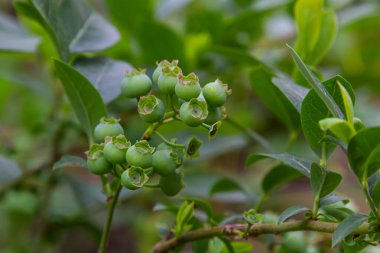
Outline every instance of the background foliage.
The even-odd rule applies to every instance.
[[[105,216],[105,198],[100,189],[98,179],[83,169],[84,152],[88,147],[87,138],[100,116],[106,115],[105,104],[110,116],[120,117],[129,139],[137,141],[146,127],[136,114],[136,102],[119,96],[119,84],[125,70],[142,66],[152,73],[157,60],[178,58],[184,72],[196,71],[203,85],[218,76],[234,90],[227,103],[228,115],[241,124],[261,134],[278,153],[288,153],[318,161],[324,132],[309,125],[327,116],[328,110],[324,108],[317,112],[305,103],[301,105],[303,98],[320,104],[319,97],[308,92],[309,84],[295,67],[285,43],[292,45],[304,61],[324,83],[331,94],[339,94],[329,89],[329,84],[340,80],[355,106],[356,115],[368,126],[380,125],[378,105],[380,71],[380,4],[376,1],[341,1],[191,0],[122,0],[63,1],[25,0],[0,0],[0,7],[0,211],[0,248],[2,252],[95,252]],[[177,197],[169,198],[151,188],[138,191],[122,191],[111,234],[109,251],[147,252],[172,227],[182,200],[193,200],[197,206],[195,217],[208,224],[242,219],[241,214],[256,205],[264,194],[268,200],[261,202],[268,217],[274,217],[292,205],[312,206],[313,191],[318,193],[318,185],[308,183],[309,172],[300,167],[294,172],[294,157],[279,157],[289,163],[279,165],[261,155],[250,156],[251,161],[261,160],[253,165],[245,165],[245,159],[249,154],[271,152],[265,143],[254,142],[231,125],[225,123],[214,140],[208,141],[203,131],[180,127],[175,124],[161,129],[166,136],[179,136],[182,141],[195,134],[204,142],[198,158],[184,164],[186,187]],[[269,236],[260,241],[233,243],[244,252],[265,252],[265,248],[278,252],[332,252],[324,234],[294,232],[281,237]],[[343,174],[345,179],[336,191],[350,200],[351,208],[359,212],[369,212],[366,204],[355,178],[348,169],[342,151],[331,146],[330,170]],[[220,238],[208,241],[211,252],[226,252]],[[187,251],[205,252],[206,241],[188,246]],[[75,89],[82,90],[93,99],[91,103],[80,95]],[[69,102],[77,100],[86,110],[79,110]],[[345,83],[348,79],[356,92],[356,98]],[[338,104],[346,117],[348,113],[343,101]],[[311,116],[310,120],[301,120],[303,112]],[[376,248],[367,247],[367,252],[374,252]],[[294,82],[304,86],[294,86]]]

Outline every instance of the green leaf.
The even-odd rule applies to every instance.
[[[21,26],[12,18],[4,13],[0,13],[0,51],[23,52],[35,52],[39,43],[40,39],[34,36]]]
[[[314,65],[318,63],[325,55],[332,45],[336,37],[338,29],[338,22],[336,14],[333,10],[322,10],[320,18],[320,32],[318,40],[315,46],[312,51],[307,54],[306,58],[307,60],[305,61],[307,64]]]
[[[86,77],[99,92],[105,104],[109,103],[119,96],[121,92],[121,82],[124,76],[125,71],[128,71],[132,69],[131,65],[125,62],[113,60],[109,58],[103,57],[96,57],[94,58],[82,58],[78,59],[74,62],[73,67]]]
[[[332,247],[336,246],[339,243],[347,236],[351,234],[351,233],[368,219],[367,215],[361,214],[353,214],[341,222],[337,227],[332,236]]]
[[[247,157],[246,161],[246,165],[248,166],[262,159],[269,158],[275,159],[292,168],[299,172],[303,175],[307,177],[310,177],[310,169],[311,163],[308,161],[298,157],[285,153],[278,154],[274,154],[256,153],[257,154],[252,154]]]
[[[303,98],[302,96],[303,92],[302,88],[294,90],[301,92],[295,94],[302,94],[298,96],[294,95],[294,105],[290,100],[284,93],[290,95],[291,93],[287,92],[295,87],[289,83],[285,82],[279,82],[280,79],[276,80],[277,85],[273,85],[272,79],[275,76],[263,67],[265,66],[261,66],[256,68],[251,72],[250,77],[251,84],[256,93],[260,98],[267,108],[290,129],[295,129],[299,128],[300,122],[299,113],[295,104],[301,103],[299,100]],[[282,87],[284,91],[283,91],[278,87]]]
[[[275,189],[289,182],[302,176],[302,174],[296,170],[293,169],[293,168],[283,164],[281,164],[272,168],[264,177],[262,181],[262,186],[263,192],[267,194],[274,190]]]
[[[140,50],[144,58],[144,62],[153,65],[159,59],[177,59],[180,61],[182,69],[186,69],[187,63],[185,57],[185,49],[184,42],[181,36],[169,27],[164,24],[154,21],[149,20],[145,20],[143,25],[136,35],[140,48]]]
[[[339,87],[342,98],[344,109],[345,114],[346,118],[349,123],[353,123],[354,119],[354,112],[353,103],[350,95],[344,86],[338,81],[337,82],[337,83]]]
[[[311,166],[311,185],[315,195],[320,197],[321,198],[322,198],[326,196],[332,192],[340,183],[343,177],[339,174],[331,171],[326,170],[314,162]]]
[[[62,156],[60,160],[54,163],[52,170],[56,170],[66,168],[87,168],[87,163],[85,159],[81,157],[68,155],[64,155],[66,156]]]
[[[86,132],[88,136],[91,141],[93,140],[93,131],[95,127],[99,122],[101,118],[107,116],[107,111],[103,102],[98,92],[86,78],[70,66],[63,62],[58,60],[54,60],[54,65],[55,71],[57,75],[61,81],[63,86],[79,121],[81,125]]]
[[[97,13],[92,10],[84,1],[72,0],[53,1],[37,0],[17,0],[13,2],[18,12],[37,22],[47,31],[53,42],[62,60],[68,61],[70,58],[70,54],[76,53],[93,52],[101,51],[110,47],[116,43],[119,39],[119,32],[109,23]]]
[[[343,199],[335,194],[333,193],[332,193],[320,199],[319,204],[320,207],[326,206],[339,202],[343,202],[341,203],[346,204],[350,202],[346,199]]]
[[[279,88],[282,93],[284,94],[297,110],[299,114],[301,112],[301,108],[302,102],[304,98],[307,94],[309,90],[310,89],[308,89],[293,82],[288,76],[282,75],[281,76],[272,78],[272,83]]]
[[[0,184],[3,184],[12,180],[18,177],[22,174],[21,170],[17,164],[13,161],[5,157],[0,155],[0,174],[1,172],[0,180]]]
[[[315,0],[311,1],[307,0],[298,0],[295,6],[295,18],[297,26],[298,34],[296,45],[297,50],[303,58],[306,58],[313,50],[315,48],[318,41],[321,30],[321,14],[323,6],[323,0]]]
[[[326,118],[319,121],[319,125],[321,129],[321,130],[325,131],[329,131],[328,130],[345,143],[347,144],[351,138],[355,135],[355,130],[351,124],[347,121],[341,119],[335,118]]]
[[[288,44],[288,47],[293,58],[297,65],[299,70],[308,82],[312,88],[328,109],[328,110],[333,116],[338,118],[345,119],[344,115],[332,96],[326,88],[320,81],[305,64],[293,49]]]
[[[336,145],[329,143],[323,143],[323,139],[325,138],[326,134],[323,130],[321,130],[319,125],[319,121],[332,116],[327,107],[324,105],[322,100],[313,89],[307,95],[304,100],[302,104],[301,113],[301,123],[304,134],[307,141],[314,152],[321,158],[323,145],[326,145],[326,151],[327,157],[335,149]],[[337,83],[341,83],[350,96],[352,101],[355,102],[355,97],[353,93],[352,89],[349,83],[339,76],[336,76],[332,78],[323,82],[323,83],[328,91],[332,96],[342,111],[345,113],[344,103],[342,98],[340,86]]]
[[[249,253],[253,251],[253,245],[251,242],[237,241],[232,241],[231,244],[233,251],[227,249],[226,244],[224,246],[221,252],[222,253]]]
[[[238,182],[230,178],[224,178],[221,178],[214,182],[209,191],[209,196],[212,196],[216,194],[217,193],[222,193],[234,191],[240,191],[246,194],[247,194],[247,192],[242,185]]]
[[[313,65],[317,64],[326,53],[331,46],[336,37],[338,26],[337,18],[334,10],[324,9],[324,5],[323,0],[310,1],[306,0],[298,0],[295,6],[295,17],[297,25],[298,34],[296,44],[296,49],[299,54],[304,60],[306,64]]]
[[[178,211],[176,217],[176,224],[173,230],[176,236],[180,236],[184,234],[189,231],[192,227],[191,223],[190,225],[189,223],[192,218],[193,218],[194,212],[194,202],[190,202],[184,201]]]
[[[371,196],[373,200],[373,201],[377,207],[378,208],[379,208],[380,202],[380,181],[377,181],[372,188],[370,192]]]
[[[327,214],[329,216],[333,217],[335,220],[335,222],[339,221],[339,222],[354,214],[354,213],[351,209],[344,207],[330,206],[326,206],[324,207],[323,208],[323,214]]]
[[[297,206],[293,206],[288,208],[280,214],[278,221],[278,224],[280,224],[282,223],[291,217],[296,215],[302,213],[310,211],[310,209],[306,207],[298,205]]]
[[[372,128],[367,128],[360,131],[352,138],[348,145],[348,157],[351,168],[355,174],[358,178],[361,183],[365,176],[366,177],[370,176],[379,169],[380,165],[380,127],[370,127]]]

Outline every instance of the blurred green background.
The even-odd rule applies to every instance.
[[[105,198],[102,194],[97,177],[75,166],[52,172],[52,164],[64,155],[75,155],[85,157],[84,153],[88,148],[87,138],[79,126],[61,85],[54,75],[51,60],[60,56],[47,32],[36,22],[17,13],[11,0],[0,0],[0,252],[95,252],[105,216]],[[202,85],[218,77],[229,84],[233,91],[227,103],[228,115],[241,124],[261,134],[280,152],[286,151],[305,157],[315,158],[307,146],[300,131],[285,124],[260,100],[250,77],[251,70],[263,64],[294,77],[301,84],[305,84],[294,70],[294,65],[285,44],[295,45],[302,35],[298,32],[294,14],[296,1],[280,0],[91,0],[86,3],[117,29],[121,38],[111,47],[97,52],[71,55],[69,60],[81,72],[91,77],[91,69],[83,68],[88,60],[100,65],[109,64],[114,79],[101,88],[106,94],[108,85],[117,85],[128,65],[145,68],[152,74],[158,60],[178,58],[185,73],[193,71],[199,75]],[[109,252],[147,252],[173,224],[175,216],[170,211],[158,211],[164,207],[178,206],[181,200],[190,196],[209,201],[214,212],[227,216],[241,213],[255,204],[261,192],[261,179],[272,163],[262,162],[247,170],[244,164],[246,156],[253,151],[266,151],[260,144],[250,142],[232,126],[224,124],[216,140],[208,141],[204,129],[196,130],[175,124],[163,127],[162,132],[169,137],[178,137],[181,141],[195,134],[204,141],[200,158],[187,162],[183,167],[187,187],[176,197],[168,198],[158,191],[147,189],[134,192],[123,190],[120,204],[117,208],[110,239]],[[335,38],[320,59],[308,63],[325,80],[337,74],[349,80],[357,92],[356,113],[366,125],[379,125],[380,65],[380,1],[326,0],[323,7],[335,13],[338,21]],[[310,184],[304,179],[299,179],[273,192],[263,208],[271,213],[279,213],[292,204],[312,205]],[[109,114],[121,118],[129,139],[137,140],[146,126],[136,114],[136,102],[110,94],[107,101]],[[331,252],[322,235],[308,234],[305,238],[301,234],[276,239],[278,244],[272,252]],[[331,167],[347,177],[337,191],[349,199],[358,211],[367,211],[364,199],[347,167],[347,162],[340,150],[336,150],[330,163]],[[221,178],[230,178],[239,183],[239,187],[232,187],[234,191],[209,194],[212,185]],[[301,246],[297,249],[290,249],[280,245],[285,240],[296,240]],[[262,242],[255,240],[251,252],[267,252]],[[298,131],[298,139],[288,146],[288,139]],[[183,252],[193,252],[189,246]],[[329,29],[322,24],[321,29]]]

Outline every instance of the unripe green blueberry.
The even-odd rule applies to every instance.
[[[131,143],[126,139],[124,135],[119,135],[108,139],[110,140],[105,144],[104,149],[104,155],[107,160],[111,163],[117,164],[121,164],[126,162],[126,152],[131,145]]]
[[[182,182],[183,174],[181,173],[174,173],[168,176],[161,176],[159,182],[160,187],[163,193],[168,196],[173,196],[180,192],[184,185],[183,180]]]
[[[128,149],[126,153],[126,159],[127,161],[130,165],[145,168],[151,167],[152,163],[152,153],[154,152],[154,148],[149,146],[149,144],[146,140],[142,140],[137,142]]]
[[[104,145],[102,144],[95,144],[91,146],[90,151],[86,152],[87,156],[87,166],[90,171],[95,174],[99,175],[108,173],[112,168],[112,164],[109,163],[106,159],[103,152]]]
[[[122,127],[119,123],[119,120],[114,118],[102,118],[99,124],[95,127],[94,131],[94,135],[95,141],[99,143],[104,141],[107,136],[111,136],[112,137],[120,134],[124,134],[124,131]]]
[[[154,83],[156,84],[158,83],[158,79],[162,73],[162,70],[163,68],[168,66],[173,68],[173,67],[178,65],[178,60],[173,60],[172,62],[166,61],[168,60],[164,60],[158,63],[157,61],[157,66],[153,73],[152,78]]]
[[[167,94],[174,94],[176,85],[178,80],[178,75],[182,73],[181,69],[177,66],[172,67],[168,66],[163,68],[162,69],[162,74],[159,76],[158,81],[158,87],[162,93]]]
[[[176,169],[181,163],[181,161],[178,155],[174,152],[170,150],[166,149],[167,150],[161,150],[157,151],[153,154],[152,161],[152,166],[155,172],[162,176],[169,176],[169,175],[174,173]]]
[[[134,70],[125,74],[127,75],[123,78],[122,83],[122,94],[129,98],[137,98],[141,96],[145,95],[150,91],[152,86],[152,82],[151,80],[145,73],[146,70]]]
[[[208,110],[208,116],[204,122],[205,123],[211,125],[218,121],[220,121],[222,118],[223,113],[222,112],[222,108],[220,107],[210,107],[209,105]]]
[[[143,120],[146,122],[151,123],[160,121],[163,117],[165,113],[165,106],[163,102],[160,99],[153,95],[148,95],[150,96],[141,97],[138,104],[138,111],[141,118]]]
[[[128,169],[122,173],[121,178],[121,184],[126,188],[131,190],[135,190],[144,186],[144,185],[148,180],[149,179],[142,168],[133,166]]]
[[[227,84],[225,84],[218,79],[216,81],[212,82],[209,83],[204,86],[202,90],[203,95],[206,100],[208,104],[214,107],[218,107],[224,105],[226,101],[227,97],[227,95],[231,95],[231,90],[229,89]]]
[[[188,101],[193,98],[197,98],[200,94],[201,90],[198,77],[193,73],[188,74],[190,75],[184,76],[180,74],[178,77],[178,81],[175,87],[175,93],[177,97],[186,101]]]
[[[206,102],[198,100],[194,98],[189,101],[182,104],[179,112],[181,120],[186,124],[193,127],[199,126],[207,117],[208,113],[207,106]]]

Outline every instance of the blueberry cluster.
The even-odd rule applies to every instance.
[[[224,105],[230,92],[227,85],[218,80],[207,84],[201,89],[198,77],[193,73],[184,76],[176,60],[170,62],[165,60],[158,63],[151,80],[144,70],[133,70],[127,73],[122,82],[122,93],[125,97],[138,99],[138,112],[142,120],[152,124],[163,124],[165,120],[174,119],[180,120],[189,126],[194,127],[201,125],[208,127],[211,133],[215,132],[224,114]],[[103,118],[94,130],[94,139],[96,143],[92,145],[87,153],[87,159],[88,168],[92,173],[100,175],[109,174],[119,178],[122,185],[127,189],[134,190],[148,185],[149,177],[154,173],[160,176],[158,186],[167,196],[175,196],[183,187],[183,174],[177,170],[182,164],[185,156],[194,157],[198,154],[198,150],[201,143],[194,137],[187,145],[177,144],[175,140],[168,140],[153,129],[151,133],[159,135],[164,141],[156,147],[152,147],[146,139],[137,141],[133,144],[124,136],[124,131],[118,120],[114,118]],[[151,93],[153,82],[161,93],[167,96],[164,101]],[[180,104],[179,110],[175,107]]]

